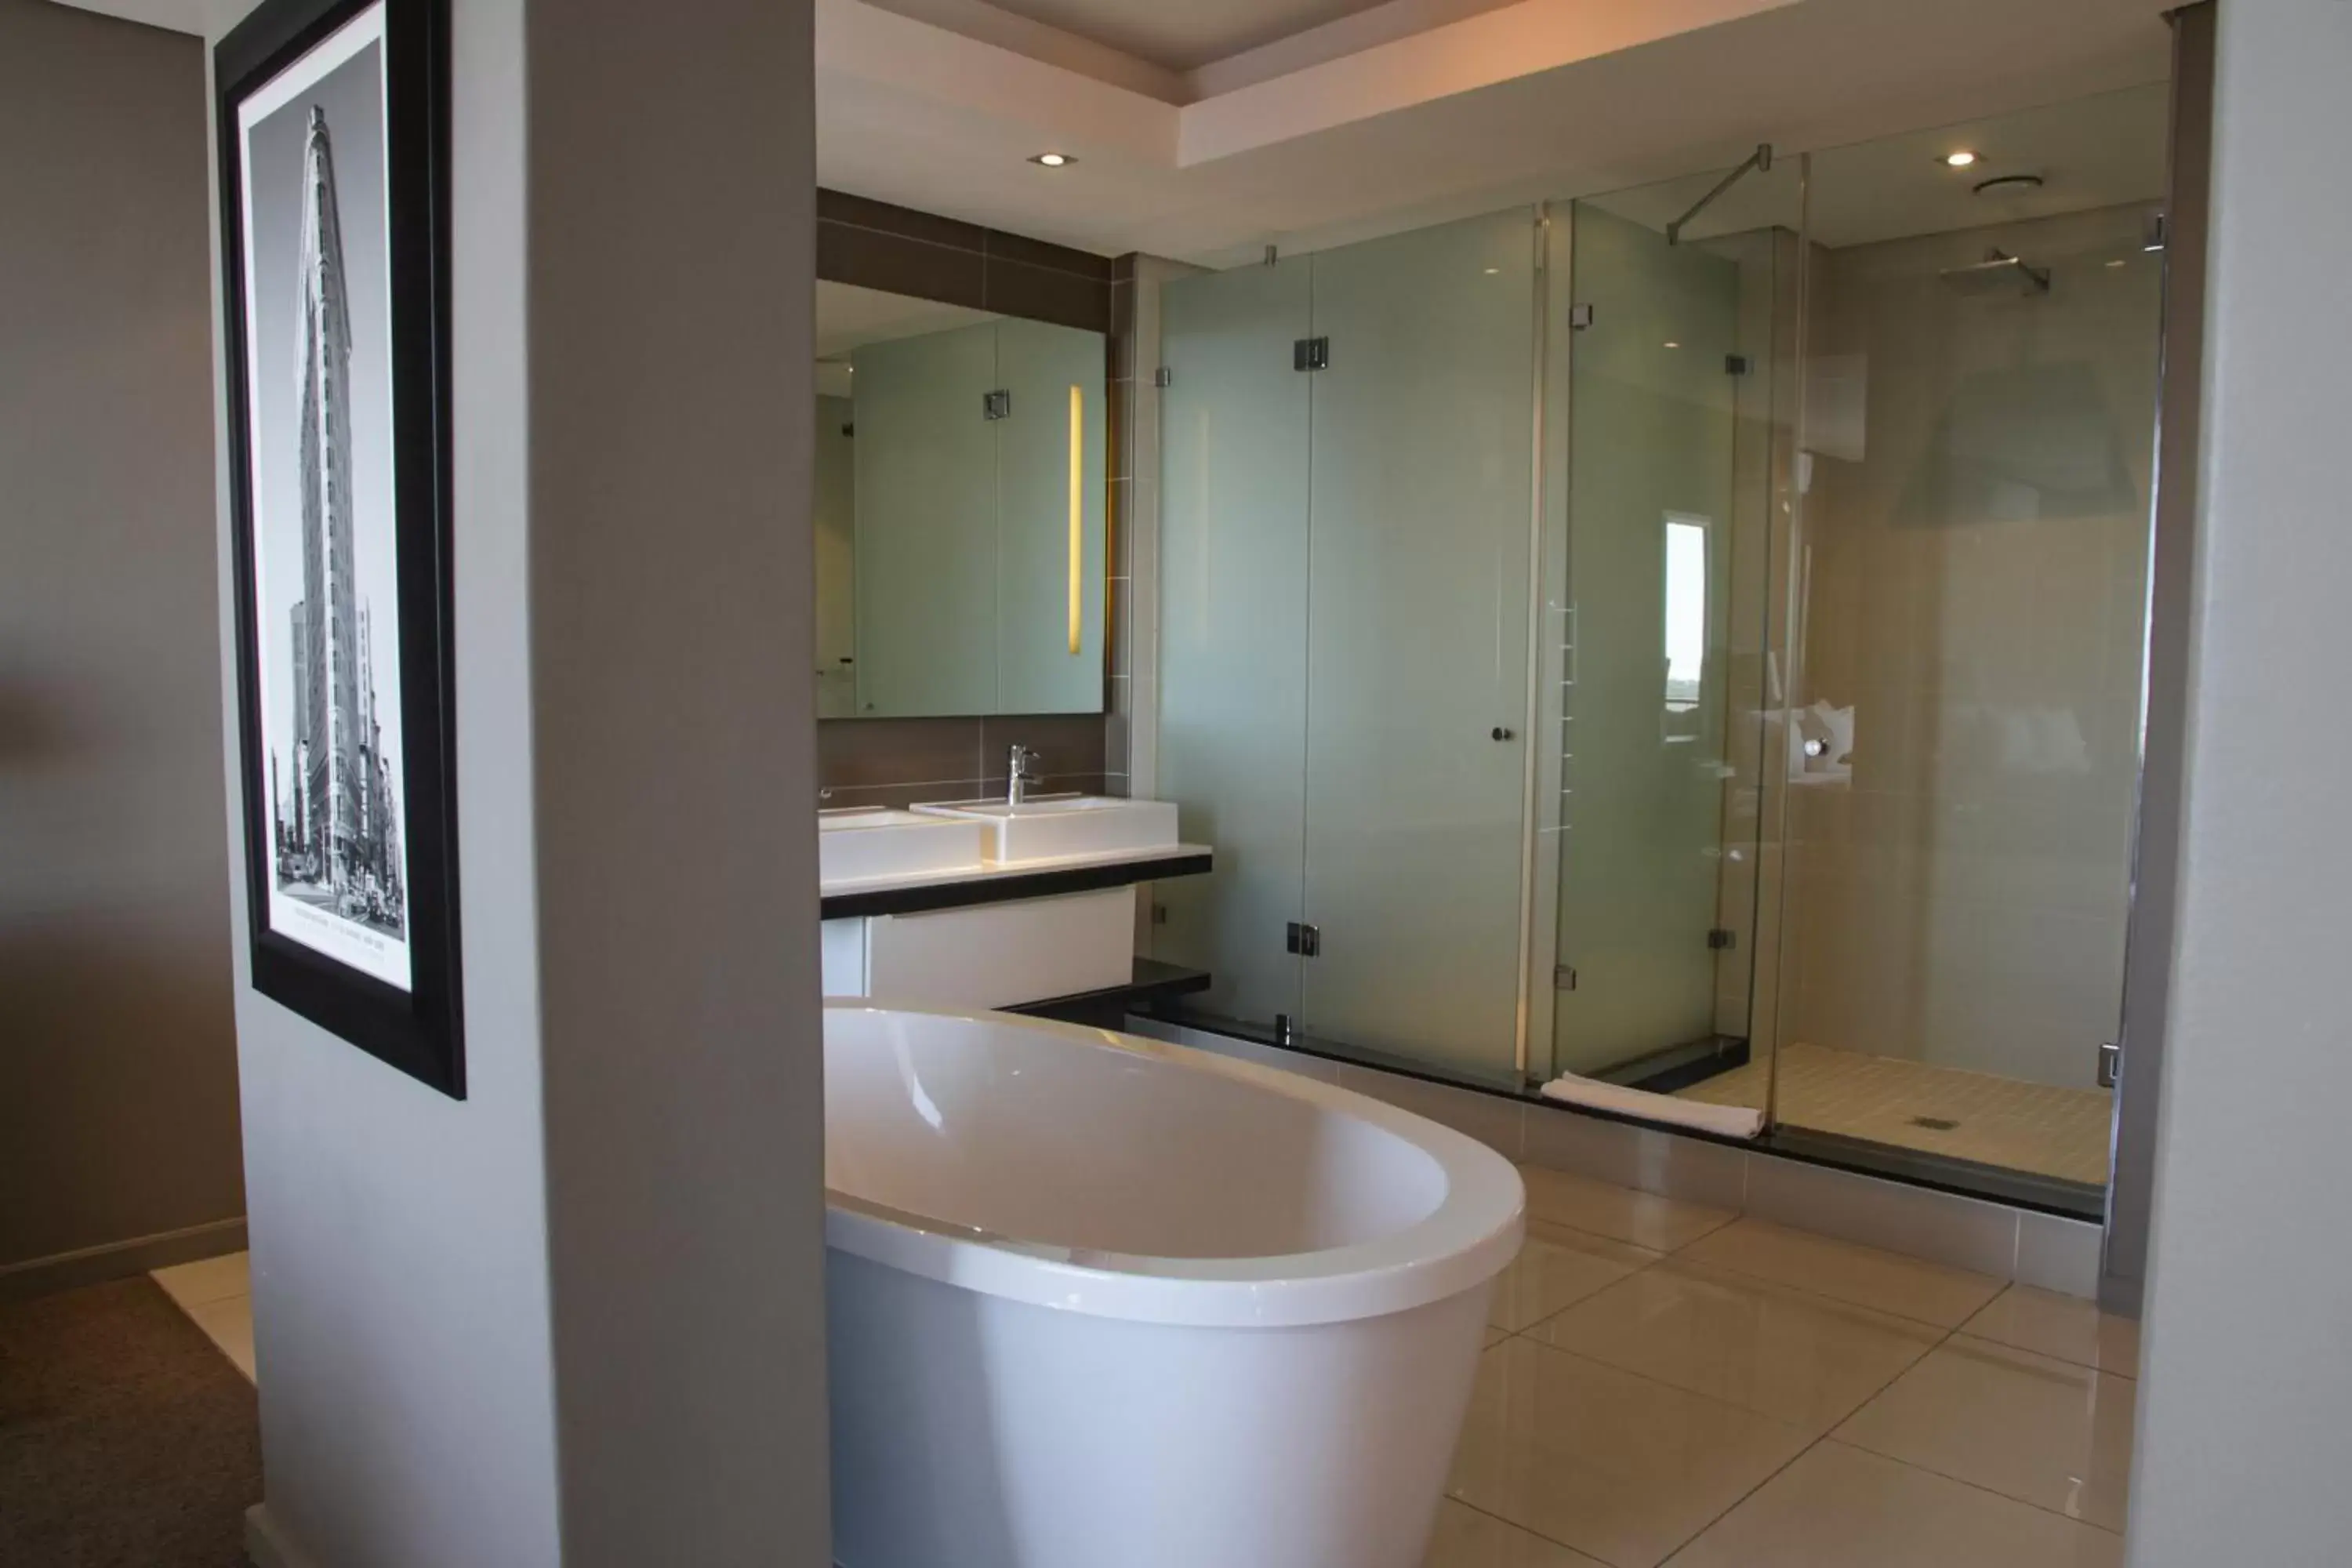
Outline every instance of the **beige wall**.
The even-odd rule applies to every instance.
[[[0,0],[0,1289],[30,1289],[236,1247],[242,1200],[229,968],[228,863],[222,835],[222,711],[212,675],[219,646],[210,574],[213,546],[205,60],[199,41],[34,0]],[[211,1226],[148,1248],[120,1244]],[[63,1263],[58,1256],[94,1248],[119,1250]]]
[[[2088,1086],[2116,1025],[2137,764],[2160,268],[2140,250],[2143,208],[2134,206],[1816,253],[1808,444],[1817,450],[1807,500],[1802,699],[1856,710],[1853,773],[1792,784],[1788,1022],[1782,1038],[2054,1083]],[[2049,295],[1962,297],[1936,274],[1979,259],[1992,244],[2053,271]],[[1825,368],[1866,384],[1866,419],[1837,419],[1819,395]]]

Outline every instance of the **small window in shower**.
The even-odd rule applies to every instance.
[[[1700,709],[1708,628],[1708,548],[1710,519],[1670,512],[1664,521],[1664,739],[1676,742],[1696,740],[1702,730]]]

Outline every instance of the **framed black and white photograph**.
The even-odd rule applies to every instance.
[[[457,1098],[464,1085],[457,952],[446,367],[445,0],[269,0],[218,45],[226,303],[243,779],[253,977],[255,987],[394,1066]]]

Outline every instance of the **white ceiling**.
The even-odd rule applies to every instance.
[[[1524,201],[1608,191],[1735,163],[1760,140],[1790,152],[1832,147],[2161,80],[2169,57],[2160,0],[1524,0],[1182,106],[851,0],[818,0],[819,179],[828,185],[1108,254],[1138,250],[1216,266],[1253,257],[1267,243],[1305,249]],[[1076,165],[1049,172],[1026,161],[1048,146],[1076,154]]]
[[[1386,4],[1386,0],[993,0],[998,8],[1080,36],[1173,71],[1186,71]]]
[[[1997,117],[1981,118],[1814,152],[1801,188],[1798,160],[1784,156],[1769,174],[1749,174],[1717,198],[1683,232],[1693,241],[1772,226],[1804,227],[1811,240],[1832,248],[2160,199],[2164,192],[2168,89],[2159,82]],[[1656,229],[1685,214],[1719,177],[1710,171],[1599,196],[1597,205]],[[2036,190],[1978,195],[1974,186],[1988,178],[2014,174],[2035,174],[2045,183]],[[1979,153],[1976,164],[1956,171],[1943,162],[1945,154],[1960,149]]]
[[[817,174],[822,184],[1108,254],[1139,250],[1215,266],[1255,256],[1266,244],[1309,248],[1526,201],[1610,191],[1735,163],[1760,140],[1789,152],[1838,147],[1940,124],[2000,116],[2162,79],[2169,55],[2159,0],[815,0]],[[72,0],[199,32],[252,0]],[[2093,169],[2066,154],[2066,177],[2143,184],[2146,170]],[[1027,160],[1046,148],[1076,154],[1072,167],[1045,171]],[[1843,221],[1826,195],[1815,226],[1828,236]],[[1299,29],[1253,48],[1218,54],[1280,28]]]

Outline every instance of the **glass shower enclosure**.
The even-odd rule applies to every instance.
[[[1199,1013],[1247,1034],[1518,1093],[1564,1073],[1764,1113],[1768,1140],[1863,1163],[1929,1161],[1929,1178],[2090,1213],[2105,1179],[2110,1106],[2097,1047],[2116,1036],[2137,773],[2161,258],[2150,223],[2164,184],[2163,86],[2064,105],[1528,207],[1165,286],[1159,789],[1218,855],[1214,875],[1161,888],[1154,953],[1213,973]]]
[[[1215,873],[1159,890],[1167,913],[1154,952],[1199,963],[1216,976],[1208,1008],[1285,1034],[1306,1033],[1492,1084],[1519,1082],[1521,939],[1537,301],[1534,215],[1521,210],[1171,285],[1162,295],[1163,357],[1171,379],[1162,406],[1160,790],[1218,849]]]

